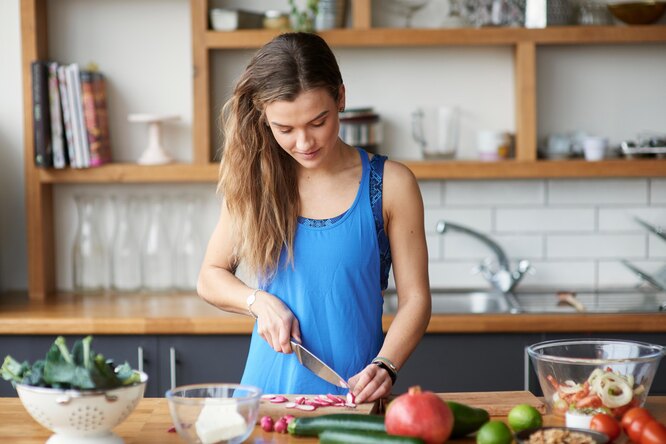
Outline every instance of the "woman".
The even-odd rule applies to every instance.
[[[406,167],[345,144],[339,137],[339,112],[345,108],[345,89],[335,57],[321,37],[305,33],[288,33],[276,37],[257,52],[240,78],[222,113],[225,141],[218,189],[224,197],[220,217],[209,243],[198,282],[199,296],[222,310],[254,316],[256,321],[242,383],[259,386],[267,393],[341,393],[341,389],[322,380],[299,364],[290,347],[290,338],[296,339],[346,379],[359,404],[389,395],[397,373],[421,339],[431,315],[422,201],[416,179]],[[400,306],[385,339],[382,330],[382,302],[392,260]],[[240,262],[257,276],[259,288],[251,288],[234,275]]]

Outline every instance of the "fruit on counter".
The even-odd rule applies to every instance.
[[[266,432],[272,432],[274,429],[274,422],[272,418],[270,416],[266,415],[267,416],[263,416],[260,420],[260,425],[262,429]]]
[[[622,428],[628,435],[628,430],[630,425],[633,421],[639,417],[644,416],[650,417],[652,416],[647,409],[640,407],[635,407],[630,409],[622,416],[621,423]]]
[[[319,435],[319,443],[322,444],[424,444],[423,440],[414,437],[393,435],[382,432],[354,431],[350,430],[326,430]]]
[[[477,444],[511,444],[513,441],[513,435],[510,429],[504,422],[496,420],[488,422],[481,427],[477,433],[476,438]]]
[[[630,439],[636,443],[641,443],[641,439],[642,433],[644,428],[647,423],[654,419],[650,416],[638,416],[635,420],[631,422],[626,432]]]
[[[591,419],[589,428],[594,431],[597,431],[605,435],[609,438],[609,442],[613,442],[621,433],[621,427],[619,422],[615,418],[610,415],[603,413],[596,413]]]
[[[290,434],[298,436],[317,436],[327,430],[340,431],[385,432],[384,417],[377,415],[368,415],[346,414],[340,413],[309,417],[302,417],[293,419],[288,425],[287,429]]]
[[[86,390],[93,389],[111,389],[140,382],[141,374],[130,367],[128,363],[116,366],[102,355],[94,352],[91,347],[93,336],[88,336],[74,343],[71,352],[68,348],[64,337],[58,336],[43,359],[37,360],[31,366],[27,361],[20,363],[10,356],[6,356],[0,371],[0,376],[14,384],[22,384],[43,387]]]
[[[632,441],[637,444],[666,444],[666,426],[654,418],[647,409],[636,407],[627,411],[622,418],[621,423],[623,429]]]
[[[482,425],[489,421],[490,417],[488,412],[484,409],[472,407],[461,403],[450,401],[446,401],[446,403],[452,412],[454,419],[452,431],[450,437],[455,438],[462,437],[477,431]]]
[[[274,431],[278,433],[287,433],[287,427],[288,427],[286,419],[285,420],[283,416],[275,422],[274,427]]]
[[[640,444],[662,444],[666,443],[666,426],[653,419],[648,422],[644,425],[642,434]]]
[[[446,403],[431,391],[422,391],[419,386],[409,387],[408,392],[399,396],[389,403],[385,415],[386,432],[393,435],[411,436],[421,438],[426,444],[438,444],[443,443],[450,437],[453,427],[454,419],[452,411]]]
[[[541,427],[543,422],[541,413],[534,407],[528,404],[519,404],[512,408],[509,413],[507,419],[509,425],[516,433],[527,429]]]

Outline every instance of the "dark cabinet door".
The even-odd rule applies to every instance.
[[[150,397],[158,396],[157,364],[157,344],[156,337],[139,335],[133,336],[95,335],[91,346],[95,352],[103,354],[107,358],[112,358],[117,365],[127,361],[135,370],[143,367],[143,371],[148,374],[149,379],[146,389],[145,396]],[[39,359],[43,359],[57,336],[43,335],[8,336],[0,336],[0,357],[11,355],[20,362],[27,361],[31,363]],[[0,381],[0,396],[16,396],[16,391],[9,382]],[[67,343],[70,350],[76,340],[80,339],[84,336],[65,336]],[[139,363],[140,347],[144,358],[143,365]]]
[[[250,340],[250,335],[193,335],[191,336],[159,336],[158,341],[158,348],[160,363],[159,372],[160,390],[159,396],[164,396],[165,391],[175,386],[179,386],[191,384],[227,382],[232,383],[240,382],[247,357]]]
[[[440,392],[524,390],[525,384],[525,347],[542,339],[544,335],[536,334],[427,334],[399,373],[399,378],[392,392],[397,393],[405,392],[411,385],[420,385],[423,389]]]

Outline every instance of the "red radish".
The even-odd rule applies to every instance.
[[[344,403],[344,399],[340,397],[331,394],[327,394],[326,397],[330,400],[335,403]]]
[[[297,406],[297,405],[299,405],[294,402],[289,402],[285,403],[285,408],[293,408]]]
[[[295,418],[295,416],[293,415],[288,414],[288,415],[283,416],[283,420],[284,418],[287,424],[288,424],[292,422]]]
[[[274,398],[276,396],[272,394],[265,394],[261,396],[261,399],[269,400]]]
[[[270,399],[270,402],[273,403],[283,403],[288,401],[288,399],[286,397],[282,396],[275,396],[274,398]]]
[[[274,427],[274,431],[278,433],[286,433],[287,431],[287,424],[286,420],[283,419],[285,418],[280,418],[280,419],[276,421]]]
[[[303,396],[302,396],[295,398],[295,402],[298,404],[304,404],[307,398]]]
[[[422,439],[428,444],[440,444],[445,442],[451,434],[454,419],[451,411],[447,404],[435,394],[428,391],[422,392],[419,386],[410,387],[407,393],[399,396],[389,404],[385,416],[385,422],[387,433],[395,435],[412,436]]]
[[[266,432],[272,432],[274,429],[274,424],[273,419],[269,416],[263,416],[260,420],[260,425],[262,429]]]
[[[303,404],[299,404],[294,407],[296,408],[305,411],[313,411],[317,408],[316,407],[312,405]]]

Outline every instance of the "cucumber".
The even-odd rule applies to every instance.
[[[486,410],[451,401],[446,401],[454,416],[454,423],[451,438],[456,438],[465,436],[476,431],[484,424],[490,420],[490,416]]]
[[[375,432],[344,430],[326,430],[319,435],[319,443],[322,444],[424,444],[421,439],[413,437],[390,435],[384,432]]]
[[[342,414],[330,414],[313,417],[304,417],[296,418],[289,423],[288,428],[288,432],[293,435],[302,436],[317,436],[322,432],[327,430],[346,431],[358,431],[385,432],[384,417],[379,415],[370,415],[348,414],[340,413]]]

